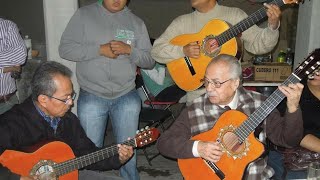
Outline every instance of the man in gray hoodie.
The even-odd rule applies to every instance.
[[[122,142],[129,137],[133,137],[138,127],[138,123],[141,106],[141,101],[135,89],[135,79],[137,66],[144,68],[153,68],[154,62],[150,55],[151,45],[147,30],[144,22],[130,11],[126,6],[127,0],[104,0],[81,8],[77,10],[69,22],[61,38],[59,49],[60,56],[65,59],[77,62],[76,69],[77,80],[80,86],[80,92],[77,107],[78,115],[82,125],[88,136],[98,147],[102,147],[107,122],[109,115],[112,122],[113,132],[116,142]],[[136,166],[136,155],[131,160],[120,169],[120,175],[126,179],[139,179],[139,175]]]

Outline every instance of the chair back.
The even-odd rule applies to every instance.
[[[144,83],[142,75],[141,76],[140,68],[137,69],[135,84],[136,82],[136,89],[137,89],[141,88],[147,100],[147,101],[152,102],[152,98],[149,93]],[[148,104],[150,105],[152,109],[155,109],[154,105],[153,104],[153,103]]]

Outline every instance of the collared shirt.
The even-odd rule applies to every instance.
[[[39,113],[44,119],[44,120],[50,124],[50,125],[54,130],[56,133],[56,130],[61,119],[60,117],[56,117],[52,118],[44,113],[36,104],[33,100],[33,103]]]
[[[226,105],[219,105],[220,107],[225,108],[228,106],[231,108],[229,109],[237,109],[239,99],[238,95],[239,96],[238,90],[237,90],[231,102]]]
[[[16,24],[11,21],[0,18],[0,96],[6,95],[15,92],[16,90],[15,80],[11,77],[11,72],[5,73],[3,73],[3,69],[6,67],[16,66],[24,64],[26,60],[26,48],[23,40],[20,34]]]

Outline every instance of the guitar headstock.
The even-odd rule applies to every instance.
[[[293,3],[297,4],[302,0],[283,0],[284,4],[293,4]]]
[[[153,127],[151,128],[150,129],[147,125],[145,128],[140,130],[141,131],[137,131],[137,135],[135,137],[137,147],[142,147],[151,143],[155,141],[156,141],[160,134],[159,130]]]
[[[301,79],[302,79],[307,76],[310,77],[312,76],[314,71],[320,68],[320,49],[315,49],[314,51],[310,53],[308,57],[300,64],[299,65],[296,69],[294,73],[296,75]]]

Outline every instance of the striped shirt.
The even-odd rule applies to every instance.
[[[12,93],[16,91],[16,86],[15,81],[11,76],[11,72],[4,73],[3,71],[5,67],[8,67],[21,65],[25,63],[26,59],[27,52],[26,49],[24,42],[20,34],[16,24],[9,20],[7,20],[0,18],[0,96],[6,95]]]

